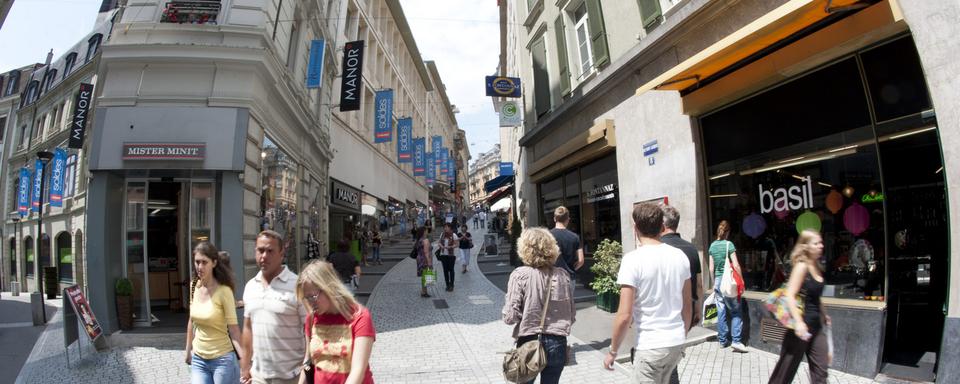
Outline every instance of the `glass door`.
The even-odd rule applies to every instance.
[[[189,226],[189,248],[186,252],[187,258],[186,262],[188,274],[184,281],[191,281],[194,276],[192,257],[192,253],[195,246],[202,241],[209,241],[219,248],[221,246],[215,242],[212,229],[213,225],[215,210],[215,204],[214,195],[215,190],[213,181],[195,181],[189,183],[189,216],[188,220]],[[241,255],[233,256],[234,257],[241,257]]]
[[[146,182],[128,182],[126,188],[125,236],[124,247],[125,251],[124,266],[124,276],[132,281],[133,287],[132,307],[136,325],[145,326],[150,326],[150,306],[146,247],[146,205],[147,187]]]

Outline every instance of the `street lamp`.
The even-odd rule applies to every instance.
[[[39,201],[38,221],[37,232],[36,251],[38,256],[37,260],[40,267],[40,263],[42,251],[41,243],[42,241],[42,222],[44,202],[44,190],[46,166],[54,156],[52,152],[46,151],[40,151],[36,154],[42,165],[40,170],[41,174],[41,179]],[[44,281],[43,274],[41,269],[37,276],[38,286],[41,298],[41,308],[43,316],[43,323],[46,324],[46,317],[44,299]]]

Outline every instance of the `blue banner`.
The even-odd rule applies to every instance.
[[[36,212],[40,212],[40,200],[41,188],[43,172],[43,164],[38,158],[35,162],[35,166],[34,170],[32,190],[31,197],[31,211]]]
[[[436,168],[435,161],[436,153],[432,152],[426,154],[426,160],[427,166],[425,180],[428,187],[432,187],[435,181],[436,177]]]
[[[500,162],[499,165],[499,175],[502,176],[512,176],[514,175],[513,164],[512,162]]]
[[[406,118],[398,119],[397,123],[398,139],[397,146],[398,144],[398,163],[408,163],[413,162],[413,136],[412,118]]]
[[[306,80],[306,88],[320,88],[322,83],[322,78],[325,44],[323,39],[317,40],[312,40],[309,55],[309,59]]]
[[[449,153],[447,148],[441,148],[441,151],[439,152],[440,174],[445,178],[447,178]]]
[[[521,83],[520,78],[513,77],[491,76],[485,76],[486,96],[497,97],[521,97]]]
[[[50,185],[49,190],[49,200],[52,207],[62,207],[62,201],[64,189],[64,179],[67,154],[65,150],[59,147],[54,150],[54,156],[51,163],[52,165],[51,172],[49,178]]]
[[[413,166],[414,176],[426,176],[426,156],[425,152],[426,142],[426,138],[414,138],[414,145]]]
[[[455,162],[453,158],[448,158],[448,180],[453,181],[455,182],[456,176],[456,166]]]
[[[30,207],[30,191],[31,173],[27,167],[22,167],[20,173],[20,177],[18,189],[18,212],[22,218],[28,214]]]
[[[375,135],[374,142],[379,143],[388,142],[392,141],[393,125],[393,89],[386,89],[388,90],[377,91],[375,97],[374,131]]]
[[[431,151],[435,154],[438,154],[443,146],[442,141],[442,136],[437,135],[432,137],[432,142],[431,140],[432,147]],[[435,156],[434,165],[440,165],[440,158]]]

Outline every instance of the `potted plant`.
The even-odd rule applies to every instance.
[[[133,326],[133,315],[131,303],[131,299],[133,291],[133,286],[132,281],[126,278],[121,278],[116,280],[115,287],[116,303],[119,327],[122,330],[130,330]]]
[[[593,255],[595,262],[590,269],[594,274],[594,278],[589,286],[597,293],[596,300],[597,307],[608,312],[616,312],[619,305],[619,298],[620,287],[616,280],[620,267],[622,255],[622,247],[620,243],[605,238],[598,246]]]

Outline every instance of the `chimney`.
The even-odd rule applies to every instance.
[[[49,66],[51,63],[53,56],[53,49],[51,49],[48,53],[46,58],[45,65]]]

